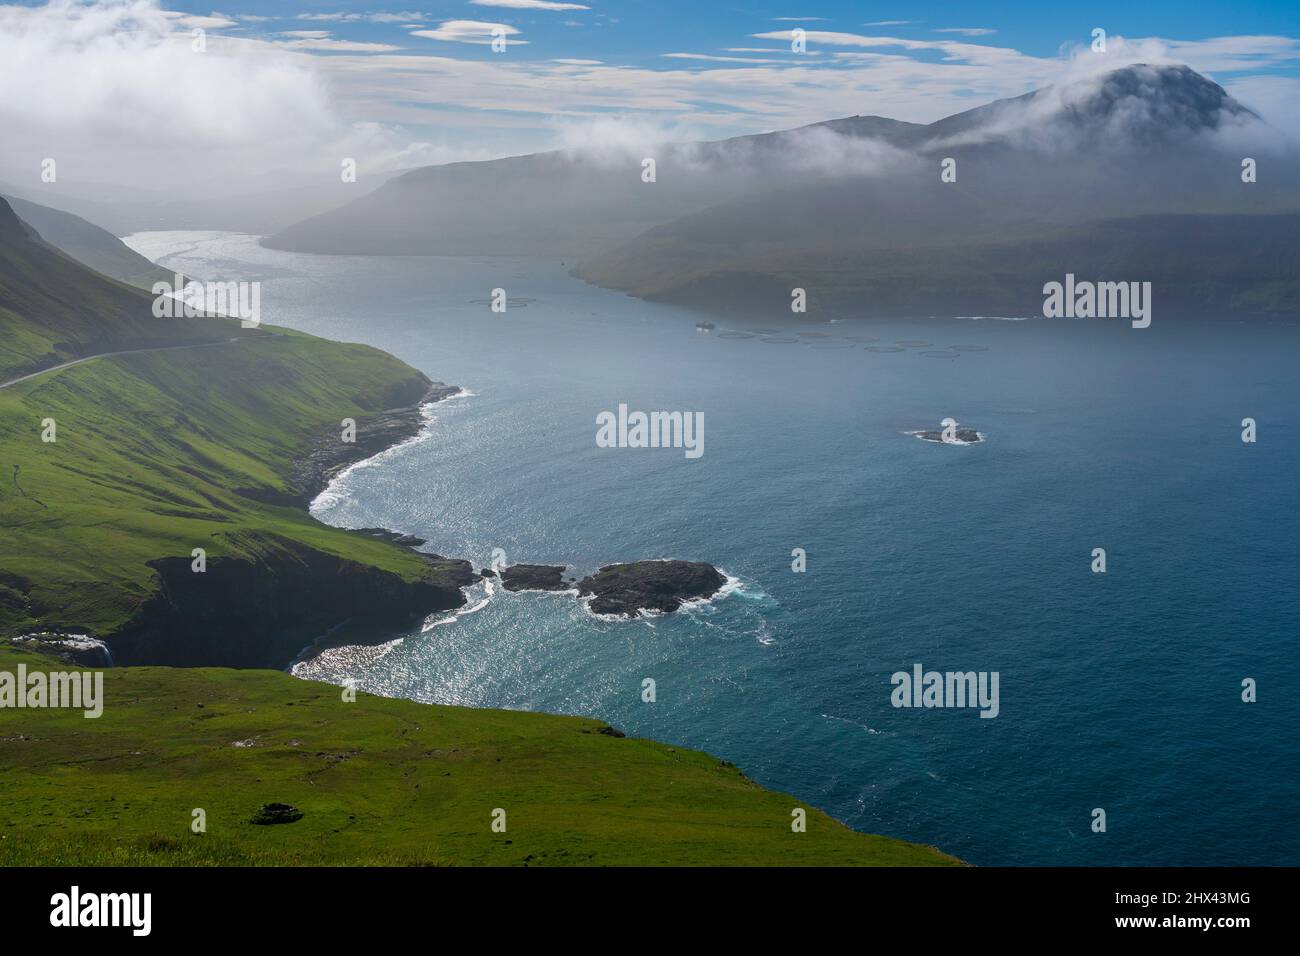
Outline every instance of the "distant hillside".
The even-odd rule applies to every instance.
[[[143,289],[150,289],[155,281],[174,282],[174,273],[158,266],[132,250],[113,234],[78,216],[11,196],[1,196],[24,222],[32,226],[43,240],[84,265],[106,276]]]
[[[6,200],[0,199],[0,383],[30,372],[89,355],[127,349],[214,341],[246,334],[237,322],[213,319],[160,319],[152,316],[153,298],[140,290],[92,272],[42,240],[23,224]]]
[[[79,184],[77,188],[60,184],[58,188],[24,188],[16,171],[9,170],[0,184],[0,194],[76,215],[120,237],[148,230],[219,230],[265,235],[349,202],[380,186],[392,174],[363,172],[356,182],[345,183],[337,176],[299,186],[300,178],[284,174],[246,184],[248,192],[229,195],[228,186],[208,194],[201,190],[183,198],[169,198],[164,194],[145,192],[123,195],[120,187]]]
[[[590,282],[639,296],[713,308],[788,314],[791,288],[806,288],[813,311],[834,307],[856,315],[922,315],[943,312],[1034,311],[1041,307],[1041,271],[1103,270],[1089,278],[1162,281],[1161,301],[1189,308],[1288,311],[1295,278],[1263,267],[1290,260],[1300,239],[1281,231],[1267,233],[1277,246],[1259,257],[1219,256],[1223,241],[1247,240],[1252,226],[1235,219],[1216,224],[1203,217],[1284,216],[1300,212],[1300,158],[1278,152],[1281,141],[1263,120],[1215,83],[1183,65],[1136,65],[985,105],[924,125],[863,115],[713,143],[675,144],[648,150],[656,161],[656,182],[641,182],[641,156],[634,151],[581,149],[413,170],[356,202],[269,236],[265,245],[298,251],[340,254],[545,255],[578,258],[576,274]],[[1135,238],[1156,236],[1153,216],[1202,217],[1182,223],[1199,231],[1177,239],[1186,263],[1197,263],[1193,282],[1158,249]],[[1241,182],[1241,160],[1249,154],[1259,161],[1257,182]],[[1111,255],[1098,244],[1118,237],[1125,256]],[[941,180],[941,161],[952,159],[955,182]],[[1285,221],[1273,219],[1259,224],[1270,231]]]
[[[1021,235],[966,237],[962,242],[905,242],[856,247],[828,242],[788,251],[741,245],[730,255],[719,254],[706,241],[684,240],[679,232],[655,233],[577,270],[577,275],[643,298],[744,315],[789,315],[790,289],[805,288],[810,315],[893,318],[957,315],[1040,316],[1043,302],[1042,285],[1071,273],[1089,281],[1150,281],[1157,322],[1169,316],[1300,315],[1300,214],[1245,216],[1155,216],[1103,221],[1076,227],[1041,230]]]
[[[1263,136],[1259,120],[1216,85],[1185,68],[1132,68],[1065,89],[1046,90],[968,111],[930,125],[903,162],[833,178],[784,182],[766,192],[726,201],[648,230],[630,242],[582,260],[575,273],[590,282],[644,297],[716,309],[789,314],[790,289],[805,288],[812,311],[867,316],[924,316],[934,314],[1040,314],[1043,283],[1072,272],[1090,280],[1150,281],[1163,307],[1221,313],[1295,312],[1300,295],[1295,263],[1300,255],[1300,165],[1263,153],[1259,182],[1243,184],[1237,136]],[[941,180],[941,161],[954,160],[955,182]]]
[[[383,255],[525,255],[570,256],[596,254],[655,225],[778,183],[792,163],[815,177],[840,166],[909,141],[923,126],[877,117],[853,117],[807,127],[711,142],[664,145],[643,151],[570,150],[420,168],[396,177],[363,198],[275,233],[262,242],[268,247],[309,253]],[[655,183],[642,181],[644,158],[655,159]],[[828,147],[834,155],[827,159],[818,153]]]

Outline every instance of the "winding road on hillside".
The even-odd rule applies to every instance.
[[[242,337],[233,337],[227,340],[172,346],[117,351],[87,356],[34,372],[0,384],[1,390],[54,372],[98,359],[117,356],[206,347],[244,341],[254,337],[244,336]],[[270,337],[279,337],[279,334],[273,333]]]

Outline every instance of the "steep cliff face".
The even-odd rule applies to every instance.
[[[332,629],[343,627],[351,644],[378,639],[433,612],[458,608],[466,602],[460,589],[477,578],[468,562],[430,557],[425,577],[411,582],[394,573],[311,549],[299,542],[277,541],[260,559],[214,558],[201,573],[192,570],[190,558],[172,557],[150,562],[158,574],[159,590],[126,626],[105,639],[118,665],[148,664],[178,666],[277,667],[284,666],[305,646]]]

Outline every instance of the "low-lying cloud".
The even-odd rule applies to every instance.
[[[1133,62],[1185,62],[1201,72],[1224,71],[1223,86],[1282,130],[1297,128],[1300,80],[1248,72],[1300,62],[1300,40],[1274,36],[1224,37],[1195,41],[1111,39],[1105,56],[1089,53],[1085,40],[1053,57],[1033,56],[1005,46],[939,36],[917,39],[810,30],[808,55],[788,53],[790,30],[759,32],[769,46],[663,50],[657,68],[534,53],[516,27],[477,20],[441,20],[417,13],[298,13],[299,30],[250,35],[263,20],[247,15],[195,15],[163,11],[155,0],[55,0],[42,7],[0,5],[0,117],[0,178],[38,177],[43,158],[58,159],[61,179],[141,184],[160,189],[232,193],[264,187],[266,177],[337,181],[340,160],[354,157],[364,173],[567,146],[619,152],[644,150],[647,143],[709,139],[798,126],[839,116],[878,115],[925,123],[980,103],[1055,84],[1062,86]],[[802,161],[839,167],[885,161],[834,141]],[[393,23],[395,36],[348,36],[348,23]],[[489,44],[493,28],[503,28],[509,51],[486,57],[464,45]],[[493,0],[475,6],[551,9],[521,0]],[[205,30],[206,53],[194,51],[195,29]]]

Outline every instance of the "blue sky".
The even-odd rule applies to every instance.
[[[216,1],[225,15],[269,17],[268,29],[279,29],[292,21],[310,18],[341,37],[400,45],[410,52],[421,52],[403,23],[472,20],[513,25],[532,49],[518,51],[520,56],[593,58],[650,66],[663,53],[678,51],[724,54],[751,34],[789,24],[824,30],[926,39],[940,36],[943,30],[983,30],[991,33],[967,35],[974,40],[1008,46],[1039,56],[1053,56],[1065,42],[1085,40],[1095,26],[1130,37],[1156,36],[1190,40],[1233,35],[1300,35],[1300,4],[1278,0],[1250,3],[1099,0],[1068,5],[1017,0],[995,3],[850,3],[833,1],[782,3],[681,0],[595,0],[554,4],[557,10],[513,6],[530,0],[501,0],[497,3],[450,0],[386,8],[363,2],[271,2],[236,4]],[[169,8],[194,14],[210,14],[212,3],[170,3]],[[375,15],[393,16],[402,22],[374,22]],[[418,13],[419,17],[399,17],[402,12]]]
[[[686,0],[444,0],[434,3],[384,8],[353,2],[224,4],[219,15],[202,3],[172,4],[172,8],[227,21],[217,32],[261,38],[321,57],[373,58],[375,76],[403,57],[463,61],[485,67],[532,67],[527,80],[536,91],[556,86],[555,118],[619,115],[689,133],[726,135],[857,112],[928,121],[971,104],[1024,91],[1054,80],[1051,67],[1087,45],[1096,26],[1120,41],[1161,40],[1161,54],[1192,65],[1275,105],[1292,86],[1242,82],[1260,76],[1300,80],[1300,3],[1098,2],[1065,6],[1017,0],[994,4],[793,2],[693,2]],[[445,129],[478,128],[482,143],[503,137],[511,142],[544,144],[548,137],[543,105],[522,94],[517,105],[491,93],[490,81],[478,96],[451,83],[441,102],[431,102],[423,88],[415,101],[444,116],[427,118]],[[674,78],[697,76],[693,94],[674,81],[670,97],[658,98],[638,80],[647,72]],[[468,110],[501,114],[498,127],[447,115]],[[790,81],[779,100],[764,104],[756,97],[784,76]],[[805,54],[792,52],[787,34],[797,27],[808,32]],[[494,24],[504,31],[505,52],[493,52],[488,31]],[[606,95],[584,97],[575,88],[583,75]],[[518,119],[531,117],[540,121],[526,134]],[[848,74],[831,82],[817,75]],[[403,109],[404,123],[419,119]],[[755,96],[742,95],[749,80]]]
[[[36,89],[37,95],[0,102],[0,118],[18,144],[93,135],[106,169],[116,162],[109,146],[121,140],[121,166],[154,161],[166,176],[168,142],[127,157],[161,123],[187,146],[259,158],[266,165],[294,166],[322,153],[363,154],[372,167],[398,168],[580,144],[618,144],[629,139],[713,139],[863,113],[927,122],[985,102],[1140,61],[1183,62],[1208,75],[1284,130],[1300,130],[1300,3],[1096,2],[1068,5],[1016,1],[984,4],[635,0],[449,0],[388,5],[330,0],[296,3],[243,0],[54,0],[0,5],[0,83]],[[1107,52],[1090,51],[1091,31],[1099,26],[1108,32]],[[191,33],[205,30],[205,56],[190,56]],[[791,50],[790,30],[806,30],[806,51]],[[500,53],[490,46],[494,27],[508,42]],[[42,129],[55,116],[60,128]]]

